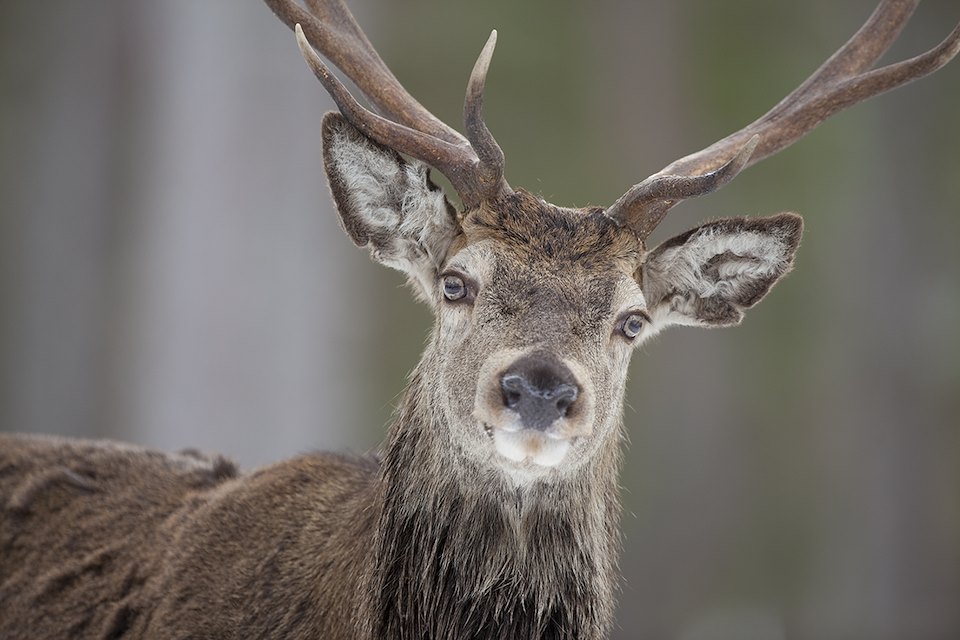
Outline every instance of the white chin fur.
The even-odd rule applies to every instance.
[[[570,440],[549,438],[540,432],[526,430],[509,432],[497,429],[492,434],[496,451],[504,457],[513,462],[520,463],[529,462],[542,467],[553,467],[559,464],[565,457],[570,447]]]

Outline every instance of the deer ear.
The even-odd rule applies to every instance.
[[[369,139],[337,113],[329,113],[324,116],[322,128],[324,164],[332,193],[343,228],[356,245],[369,248],[376,261],[404,272],[428,300],[432,300],[439,268],[453,239],[460,229],[455,210],[440,188],[431,181],[428,167],[420,162],[407,160],[394,151]]]
[[[674,324],[708,326],[725,326],[739,323],[745,310],[760,301],[777,281],[790,270],[802,233],[802,217],[791,213],[783,213],[775,216],[762,218],[730,218],[710,222],[666,241],[648,253],[642,268],[642,287],[654,326],[658,329]]]

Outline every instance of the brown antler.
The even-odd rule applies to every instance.
[[[709,193],[730,181],[743,169],[785,148],[816,127],[834,113],[881,93],[933,72],[946,64],[960,51],[960,25],[937,47],[912,59],[869,70],[898,37],[920,0],[883,0],[860,30],[801,85],[759,119],[706,148],[675,161],[630,189],[607,210],[607,215],[634,229],[641,240],[646,238],[674,205],[687,198]]]
[[[492,32],[477,61],[468,84],[464,107],[466,137],[436,118],[408,93],[386,66],[341,0],[307,0],[308,9],[291,0],[265,0],[278,17],[296,32],[298,44],[309,66],[332,97],[343,115],[367,136],[383,145],[428,163],[446,176],[460,195],[465,209],[469,210],[509,189],[504,177],[504,155],[482,119],[482,96],[486,75],[496,42],[496,31]],[[381,115],[364,108],[329,70],[317,54],[314,46],[353,81]]]

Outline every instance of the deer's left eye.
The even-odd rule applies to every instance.
[[[623,317],[619,327],[620,331],[627,339],[632,340],[637,337],[642,330],[644,325],[648,319],[645,314],[637,313],[631,313]]]
[[[450,301],[458,301],[464,299],[468,293],[468,288],[466,283],[463,278],[455,275],[445,275],[442,280],[443,293],[445,298]]]

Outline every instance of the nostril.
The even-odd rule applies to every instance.
[[[569,412],[570,407],[574,404],[578,396],[578,390],[576,386],[566,384],[562,384],[554,391],[555,405],[558,411],[561,416],[566,416]]]
[[[511,409],[516,409],[520,403],[522,399],[525,383],[521,375],[506,375],[501,380],[501,387],[504,405]]]
[[[549,428],[558,419],[567,417],[579,394],[579,387],[575,384],[558,380],[556,376],[548,375],[538,369],[531,372],[511,372],[502,376],[500,380],[501,395],[503,406],[519,415],[523,427],[542,430]]]

